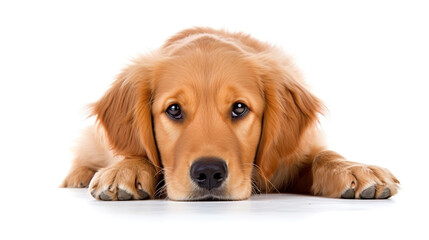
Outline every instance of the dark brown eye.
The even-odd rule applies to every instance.
[[[183,119],[183,116],[182,111],[180,105],[176,104],[172,104],[167,108],[166,113],[170,118],[177,120]]]
[[[235,118],[240,118],[246,115],[248,111],[248,107],[244,104],[239,102],[237,102],[233,104],[231,114],[232,118],[237,119]]]

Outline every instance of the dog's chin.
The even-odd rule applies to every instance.
[[[239,194],[234,195],[223,191],[217,190],[213,191],[212,189],[211,191],[205,190],[197,190],[192,193],[187,199],[183,199],[183,201],[239,201],[247,199],[251,196],[249,195],[251,194],[243,196]]]
[[[188,192],[178,191],[173,188],[167,188],[167,195],[168,199],[176,201],[237,201],[244,200],[248,199],[251,195],[251,188],[246,186],[234,189],[239,191],[228,191],[228,187],[224,184],[223,186],[209,190],[195,186],[192,190]]]
[[[235,197],[227,195],[209,194],[192,194],[192,196],[189,196],[181,198],[173,197],[169,196],[168,198],[171,200],[178,201],[236,201],[245,200],[249,198],[249,196],[243,197]]]
[[[222,201],[235,200],[228,196],[225,192],[225,191],[217,189],[208,190],[202,189],[196,189],[190,195],[188,199],[185,200],[190,201]]]
[[[242,199],[237,199],[232,196],[225,191],[220,189],[215,189],[209,190],[197,188],[188,194],[180,196],[174,195],[168,195],[169,199],[177,201],[229,201],[240,200]]]
[[[204,196],[198,197],[187,200],[188,201],[229,201],[233,199],[231,199],[214,195],[206,195]]]

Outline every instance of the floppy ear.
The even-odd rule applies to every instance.
[[[263,118],[261,137],[256,158],[256,163],[259,167],[260,174],[265,183],[274,174],[277,169],[280,159],[286,157],[295,152],[302,137],[306,129],[317,122],[318,113],[321,113],[324,107],[320,100],[311,94],[300,81],[300,76],[291,63],[283,58],[278,60],[265,56],[265,58],[259,60],[263,62],[258,68],[261,79],[264,87],[265,107]]]
[[[152,129],[151,104],[152,90],[152,73],[148,66],[141,63],[135,62],[133,65],[125,69],[118,77],[111,87],[101,99],[92,105],[93,113],[96,117],[99,124],[104,128],[111,146],[115,153],[127,157],[147,157],[155,166],[159,167],[158,155]]]

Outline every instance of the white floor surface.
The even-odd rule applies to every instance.
[[[40,196],[17,200],[9,199],[10,203],[2,210],[5,228],[1,233],[8,237],[0,239],[88,239],[92,238],[105,239],[227,239],[235,238],[258,239],[274,238],[279,239],[289,239],[294,238],[307,239],[311,238],[322,239],[404,239],[410,237],[414,239],[428,239],[426,217],[428,212],[423,199],[417,200],[407,198],[404,189],[399,195],[387,200],[347,200],[288,194],[256,195],[245,201],[195,202],[177,202],[165,200],[128,201],[120,202],[107,202],[95,200],[91,197],[86,189],[58,189],[40,191]]]

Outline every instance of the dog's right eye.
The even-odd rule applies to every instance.
[[[233,119],[237,119],[243,117],[247,114],[249,110],[248,107],[244,104],[240,102],[237,102],[233,104],[232,108],[231,115]]]
[[[183,116],[182,111],[180,105],[176,104],[172,104],[167,108],[166,113],[169,117],[175,120],[179,120],[183,119]]]

